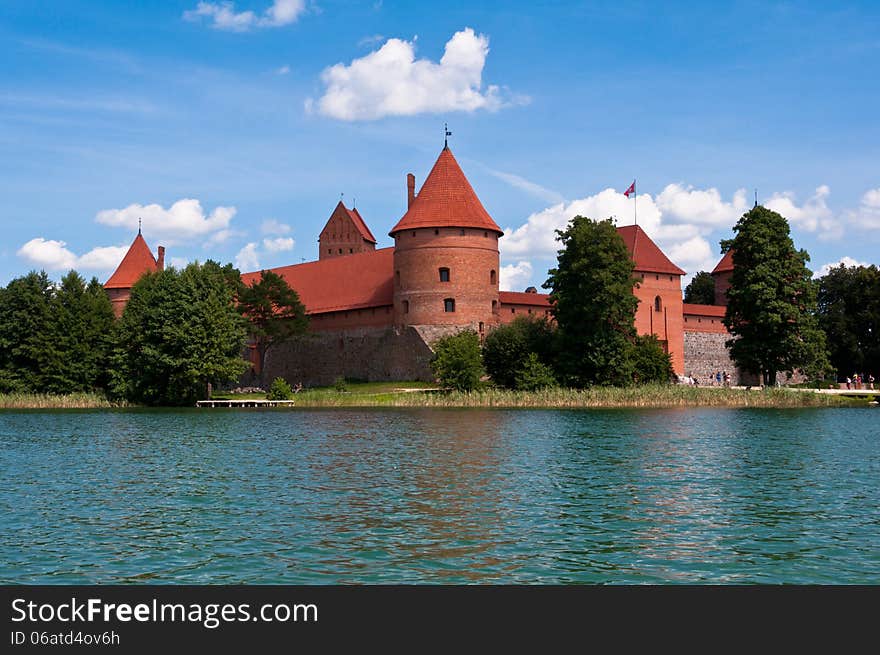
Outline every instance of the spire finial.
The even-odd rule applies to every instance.
[[[445,121],[444,126],[444,130],[445,134],[444,141],[444,149],[448,149],[448,137],[453,135],[452,134],[448,129],[448,125]]]
[[[138,233],[139,237],[140,236],[142,232],[142,219],[140,216],[138,219],[139,226]]]
[[[757,192],[757,188],[755,188],[754,193],[754,207],[756,208],[758,205]]]

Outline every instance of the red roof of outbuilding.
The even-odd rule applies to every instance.
[[[726,312],[726,306],[720,306],[700,304],[684,303],[683,306],[683,314],[694,315],[718,317],[724,317]]]
[[[621,236],[635,264],[635,271],[679,275],[684,275],[685,271],[674,264],[650,238],[640,226],[634,225],[616,228]]]
[[[408,229],[431,227],[469,227],[488,230],[504,234],[484,208],[450,150],[447,146],[442,151],[416,197],[405,214],[389,233],[392,237],[396,232]]]
[[[502,304],[509,304],[528,305],[540,307],[550,307],[549,294],[519,292],[503,291],[499,291],[499,299]]]
[[[379,250],[270,269],[286,280],[297,293],[309,314],[393,305],[393,247]],[[242,274],[242,281],[247,285],[261,276],[258,271]]]
[[[734,267],[733,260],[733,250],[731,249],[726,252],[711,273],[714,274],[733,271]]]
[[[158,270],[158,264],[142,236],[140,231],[117,268],[104,285],[105,288],[131,288],[146,272],[154,272]]]

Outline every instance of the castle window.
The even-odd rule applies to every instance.
[[[465,236],[465,230],[463,229],[460,230],[460,235],[463,236]]]
[[[656,312],[658,312],[662,311],[662,301],[660,296],[656,296],[654,300],[654,308]]]
[[[338,250],[338,254],[342,254],[343,252],[342,248],[339,248]]]
[[[448,299],[444,299],[444,311],[448,313],[449,312],[455,312],[455,300],[451,298],[446,298]]]
[[[497,301],[493,300],[492,303],[492,310],[493,314],[497,312]]]
[[[331,248],[329,249],[328,250],[328,254],[332,254],[332,248]]]
[[[483,322],[479,322],[479,331],[481,334],[484,330],[484,324]]]
[[[439,229],[435,229],[434,232],[435,235],[439,235]]]
[[[497,275],[495,270],[491,270],[490,273],[490,284],[495,285],[496,283]]]
[[[350,248],[349,251],[350,254],[354,253],[353,252],[353,248]]]
[[[655,279],[658,280],[659,280],[659,275],[655,275]]]
[[[488,236],[488,232],[486,231],[484,231],[484,238],[487,238]]]
[[[516,310],[514,307],[511,307],[511,313],[514,314],[515,314]]]
[[[401,282],[401,277],[399,269],[397,272],[396,270],[396,282],[398,287],[400,286]]]
[[[674,281],[673,280],[673,276],[670,275],[669,278],[670,282]]]
[[[450,282],[450,272],[449,268],[439,268],[439,278],[441,282]]]
[[[408,315],[409,311],[409,301],[405,300],[404,300],[402,304],[403,304],[403,313]]]
[[[527,311],[527,313],[531,315],[532,314],[532,310],[530,307]]]
[[[415,237],[416,235],[416,231],[413,231],[412,233],[412,237]]]

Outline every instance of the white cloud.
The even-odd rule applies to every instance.
[[[235,260],[235,267],[242,272],[250,272],[258,270],[260,266],[256,243],[252,242],[245,245],[237,254]]]
[[[870,230],[875,230],[880,229],[880,188],[868,190],[862,197],[860,205],[858,209],[847,212],[847,220],[859,227]]]
[[[200,1],[195,9],[184,12],[183,16],[186,20],[199,21],[204,18],[210,20],[212,28],[227,31],[244,32],[256,27],[278,27],[287,25],[296,21],[305,10],[305,0],[274,0],[271,6],[266,9],[261,16],[250,10],[237,12],[233,2],[214,2]]]
[[[290,73],[291,69],[289,65],[284,65],[275,70],[278,75],[286,75]]]
[[[679,184],[668,184],[656,198],[657,206],[664,215],[681,222],[721,227],[731,226],[748,208],[746,200],[746,191],[742,189],[736,191],[731,202],[724,202],[718,190],[714,188],[703,190]]]
[[[263,239],[263,246],[266,251],[273,253],[292,250],[295,244],[294,239],[289,237],[279,237],[271,239],[267,238]]]
[[[110,209],[100,211],[96,217],[96,222],[116,227],[124,227],[132,231],[139,227],[139,219],[143,219],[143,228],[153,238],[165,240],[166,245],[197,237],[204,237],[212,233],[219,233],[229,228],[230,222],[237,212],[235,207],[218,206],[207,216],[197,199],[180,199],[167,209],[157,204],[143,205],[133,204],[123,209]]]
[[[496,111],[507,104],[498,86],[490,85],[482,90],[482,73],[489,50],[489,38],[483,34],[477,35],[470,27],[455,33],[445,46],[445,51],[439,63],[415,58],[415,42],[389,38],[379,49],[346,65],[341,63],[325,69],[321,76],[327,90],[316,102],[310,98],[306,102],[306,111],[314,109],[324,115],[346,121],[378,119],[387,116],[406,116],[424,113],[485,110]]]
[[[281,223],[276,219],[265,219],[261,225],[261,230],[263,234],[272,235],[281,235],[289,233],[291,229],[289,225]]]
[[[792,192],[774,193],[764,206],[780,214],[789,220],[792,225],[810,232],[818,232],[823,238],[836,238],[842,235],[842,226],[840,220],[834,220],[831,209],[827,205],[827,199],[830,194],[830,188],[826,185],[817,186],[814,194],[799,207],[796,201],[796,195]]]
[[[179,269],[185,268],[189,263],[188,259],[184,257],[172,257],[167,261],[167,265],[174,268]]]
[[[505,265],[500,268],[499,285],[500,290],[507,291],[522,291],[531,279],[532,273],[532,264],[528,261],[519,261],[515,264]]]
[[[842,265],[848,268],[851,267],[870,266],[870,264],[866,262],[860,262],[848,256],[845,256],[835,262],[830,262],[823,265],[814,273],[813,278],[818,278],[827,275],[832,268],[836,268]]]
[[[18,255],[30,263],[48,270],[67,270],[72,269],[102,271],[110,271],[116,268],[128,250],[128,246],[115,246],[97,247],[80,256],[68,249],[64,241],[46,239],[41,237],[37,237],[27,242],[17,251]]]
[[[382,34],[374,34],[376,35],[368,36],[364,37],[357,42],[358,47],[373,46],[386,39]]]
[[[553,203],[558,203],[564,200],[561,194],[515,174],[495,170],[487,168],[488,172],[495,177],[505,182],[510,185],[542,200]]]

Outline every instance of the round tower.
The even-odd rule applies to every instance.
[[[394,260],[394,316],[396,325],[468,326],[478,331],[499,322],[499,258],[498,239],[504,234],[482,205],[448,147],[444,147],[417,196],[413,196],[414,180],[408,176],[408,211],[389,233],[395,240]]]

